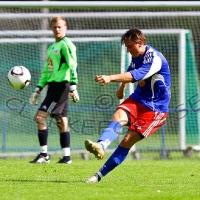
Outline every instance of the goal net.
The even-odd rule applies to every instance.
[[[40,7],[38,1],[38,7],[11,7],[2,6],[0,1],[0,45],[1,57],[0,68],[2,76],[1,81],[0,117],[2,122],[1,153],[39,152],[39,146],[37,135],[37,128],[33,118],[38,107],[29,106],[28,101],[39,79],[46,57],[46,49],[54,41],[52,33],[49,28],[49,21],[53,16],[60,15],[67,19],[68,28],[67,35],[74,43],[77,48],[79,82],[78,87],[80,102],[76,104],[70,104],[69,113],[69,121],[71,136],[71,151],[84,151],[84,139],[90,139],[96,141],[100,133],[107,125],[120,101],[114,96],[119,84],[114,83],[101,87],[94,82],[95,75],[102,74],[117,74],[127,70],[131,57],[126,53],[126,49],[120,44],[120,36],[127,30],[133,27],[140,28],[145,33],[148,43],[163,53],[169,62],[172,75],[172,96],[169,117],[165,125],[152,136],[136,144],[136,150],[147,152],[153,157],[152,151],[179,150],[185,150],[189,145],[198,150],[200,145],[199,116],[199,81],[198,77],[199,53],[197,46],[199,39],[196,29],[199,20],[198,7],[190,9],[184,8],[169,9],[164,7],[160,8],[135,8],[87,8],[81,7],[67,8],[58,8]],[[7,82],[7,73],[14,65],[22,65],[28,68],[32,75],[31,83],[26,89],[19,91],[13,90]],[[54,120],[49,118],[47,123],[49,131],[48,147],[51,152],[60,151],[58,131]],[[125,126],[119,138],[108,148],[113,150],[117,146],[127,130]],[[127,98],[134,87],[131,83],[126,93]],[[45,90],[41,93],[40,103],[45,94]]]

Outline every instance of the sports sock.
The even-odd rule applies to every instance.
[[[62,148],[63,155],[63,159],[68,162],[70,159],[70,133],[68,132],[63,132],[65,133],[61,133],[60,136],[60,144]]]
[[[99,171],[103,176],[104,176],[114,169],[116,167],[122,163],[125,159],[128,154],[129,150],[130,150],[129,148],[125,148],[120,146],[118,146],[116,150],[114,152],[109,158],[103,166]]]
[[[98,182],[102,180],[101,179],[103,176],[101,172],[97,172],[96,174],[95,172],[95,176],[98,178]]]
[[[45,146],[40,146],[40,154],[46,157],[47,155],[47,145],[43,145]]]
[[[44,129],[46,130],[38,130],[38,138],[40,146],[41,151],[40,152],[41,155],[46,156],[47,156],[47,145],[48,133],[48,129]]]
[[[70,159],[71,161],[70,154],[70,148],[68,147],[66,148],[62,148],[63,156],[63,158],[67,163]]]
[[[115,121],[111,121],[108,125],[107,128],[102,131],[102,133],[99,138],[97,142],[99,142],[102,146],[104,150],[117,138],[119,133],[120,133],[121,128],[121,124],[120,123]]]

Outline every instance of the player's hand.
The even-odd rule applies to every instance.
[[[72,103],[76,103],[80,100],[79,95],[77,90],[77,86],[75,85],[71,85],[70,87],[70,91],[68,97],[70,102]]]
[[[36,87],[35,91],[33,92],[29,100],[30,105],[33,105],[34,106],[38,104],[38,98],[40,94],[40,88]]]
[[[99,82],[100,85],[103,86],[111,82],[111,77],[110,76],[102,75],[98,75],[95,77],[95,81],[98,82]]]

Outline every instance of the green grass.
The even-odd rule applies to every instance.
[[[9,158],[0,160],[0,190],[1,192],[0,199],[5,200],[35,200],[39,199],[46,200],[59,200],[63,199],[84,200],[96,199],[103,200],[107,199],[144,200],[200,200],[200,181],[199,158],[185,158],[177,160],[133,160],[128,157],[123,164],[118,167],[105,177],[99,183],[89,184],[83,182],[101,167],[105,160],[99,161],[92,158],[89,160],[82,160],[74,157],[72,165],[55,164],[58,160],[58,158],[53,156],[50,164],[29,164],[28,161],[33,158],[25,158],[20,160],[19,158]]]
[[[6,139],[3,145],[0,140],[0,145],[5,147],[4,148],[6,149],[6,153],[13,152],[37,152],[40,150],[39,147],[37,132],[29,134],[25,134],[21,133],[21,134],[13,132],[9,132],[6,136]],[[142,150],[151,149],[160,149],[161,147],[161,134],[158,133],[160,132],[156,132],[153,136],[146,138],[136,144],[137,149],[144,149]],[[72,132],[71,137],[71,150],[85,150],[84,141],[87,139],[91,139],[89,140],[95,141],[99,138],[98,134],[89,135],[79,134],[73,134]],[[60,150],[59,135],[56,128],[56,130],[54,133],[51,129],[48,139],[48,149],[51,151],[56,151]],[[165,142],[166,148],[171,149],[180,147],[178,146],[179,142],[178,135],[176,134],[166,134],[165,138]],[[120,135],[117,140],[114,141],[109,147],[109,148],[113,149],[117,146],[124,136],[125,135]],[[13,144],[13,140],[15,141]],[[0,149],[1,153],[2,149]]]

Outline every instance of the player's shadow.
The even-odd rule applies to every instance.
[[[64,181],[60,180],[53,181],[49,180],[50,181],[46,180],[18,180],[6,179],[4,180],[0,180],[0,182],[38,182],[45,183],[43,182],[52,183],[79,183],[83,182],[84,184],[84,181],[82,180],[66,181],[68,180]]]

